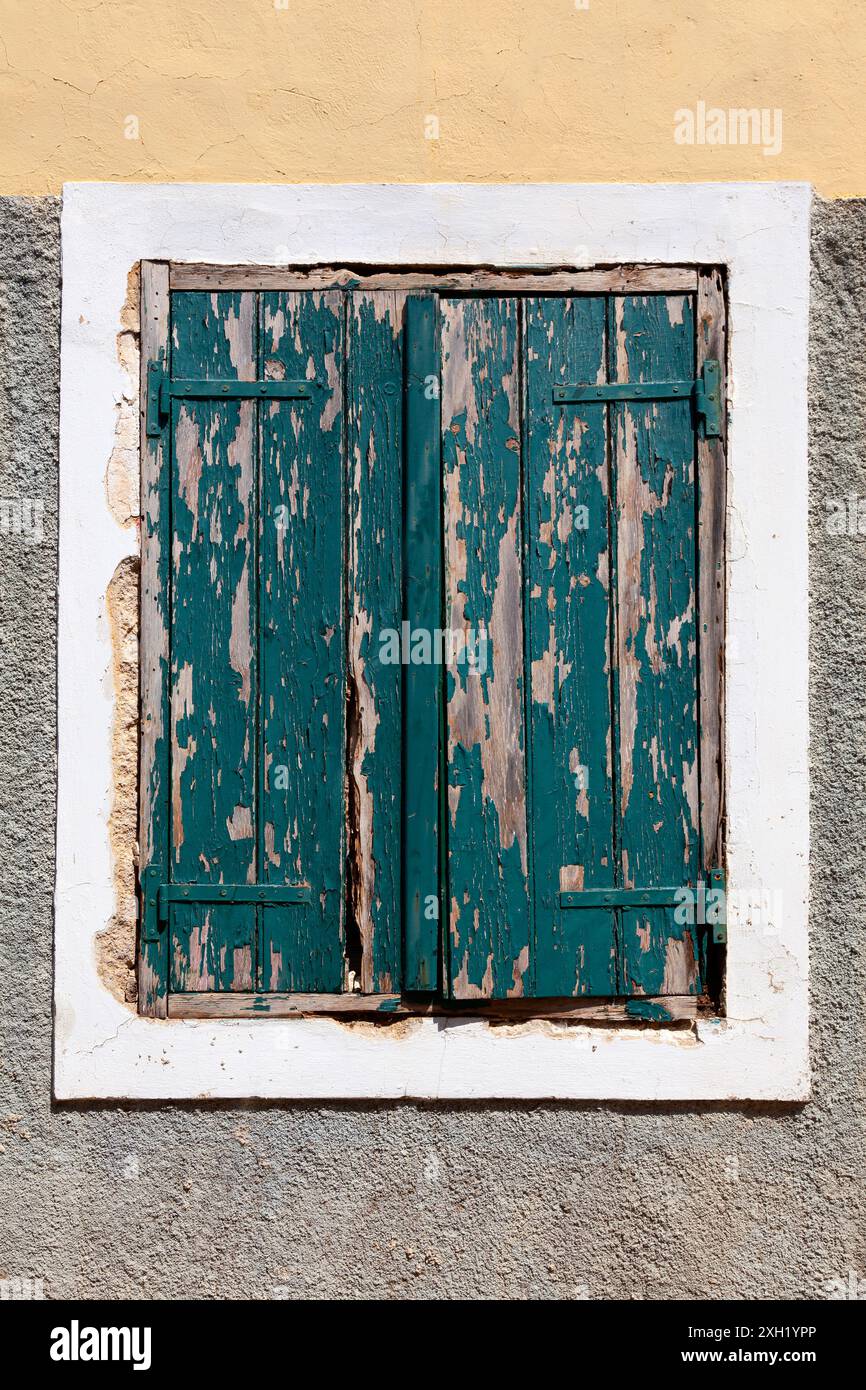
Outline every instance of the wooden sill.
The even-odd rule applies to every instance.
[[[519,1023],[537,1019],[557,1020],[573,1023],[680,1023],[711,1011],[710,1001],[704,996],[680,996],[617,998],[586,998],[479,1000],[457,1003],[430,1002],[394,994],[330,994],[205,992],[168,994],[168,1018],[208,1018],[221,1019],[262,1017],[273,1018],[316,1016],[375,1018],[383,1021],[414,1016],[438,1016]]]

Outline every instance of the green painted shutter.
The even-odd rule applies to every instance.
[[[452,999],[696,993],[702,989],[696,929],[677,922],[672,890],[697,885],[701,869],[699,786],[696,433],[689,390],[682,399],[556,401],[554,389],[566,385],[690,382],[695,378],[695,309],[693,296],[463,298],[442,304],[442,395],[446,616],[452,629],[483,629],[488,635],[486,672],[455,668],[448,673],[447,986]]]
[[[349,629],[350,732],[349,757],[349,812],[354,959],[352,963],[364,993],[399,991],[402,985],[401,880],[401,820],[403,807],[401,769],[402,668],[398,662],[383,660],[382,634],[398,634],[402,619],[402,484],[404,433],[403,373],[405,293],[398,291],[359,291],[349,294],[348,314]]]
[[[343,301],[341,294],[186,293],[171,296],[171,378],[182,381],[312,381],[310,399],[171,399],[171,571],[169,604],[171,809],[167,882],[178,886],[167,909],[171,989],[180,991],[259,990],[335,991],[343,987],[345,634],[344,627]],[[269,889],[297,888],[296,901],[273,901]],[[214,888],[202,902],[201,888]]]
[[[170,663],[170,761],[171,775],[170,880],[182,884],[242,885],[256,882],[259,806],[256,790],[260,756],[256,714],[259,701],[258,620],[256,596],[256,546],[258,523],[256,464],[257,405],[250,401],[178,400],[172,407]],[[168,913],[171,989],[187,991],[254,988],[256,968],[256,908],[250,904],[226,905],[192,902],[172,904]],[[172,370],[177,377],[253,380],[257,373],[256,297],[237,294],[175,295],[172,307]]]
[[[143,1008],[164,1013],[165,992],[437,993],[453,1000],[697,994],[705,985],[697,929],[676,919],[671,892],[698,883],[717,856],[718,755],[700,713],[718,694],[718,670],[699,606],[715,581],[698,559],[697,527],[718,529],[718,506],[696,487],[696,458],[723,467],[723,451],[700,437],[690,399],[595,398],[564,388],[693,381],[709,344],[719,353],[719,288],[694,295],[438,295],[400,290],[173,292],[153,274],[143,288],[156,325],[144,339],[171,386],[149,396],[142,487],[147,538],[141,607],[149,657],[142,670]],[[695,343],[698,303],[708,341]]]
[[[156,501],[148,496],[149,564],[157,573],[145,596],[161,654],[150,679],[163,685],[168,738],[145,736],[150,794],[142,799],[146,853],[142,946],[148,1010],[162,1011],[165,991],[335,993],[350,987],[374,994],[400,991],[404,972],[401,919],[402,667],[381,659],[382,632],[399,634],[402,618],[404,292],[173,292],[167,330],[148,371],[165,366],[162,411],[144,438]],[[288,388],[307,382],[306,399]]]
[[[619,993],[614,912],[595,908],[564,910],[559,895],[564,889],[613,888],[617,881],[613,805],[611,662],[611,521],[607,407],[603,403],[564,408],[553,406],[552,388],[561,383],[605,381],[606,299],[589,297],[567,299],[540,298],[527,301],[524,336],[526,369],[527,613],[530,681],[529,715],[533,813],[533,870],[535,890],[535,991],[541,996],[606,995]]]
[[[464,635],[447,675],[448,927],[451,994],[456,998],[529,993],[530,933],[525,754],[519,347],[520,315],[517,299],[466,299],[442,301],[442,393],[446,630]]]
[[[344,328],[342,295],[330,293],[274,293],[261,295],[260,374],[270,380],[314,379],[321,386],[311,401],[272,401],[259,405],[261,541],[258,580],[258,607],[261,626],[261,807],[256,880],[270,884],[305,883],[311,892],[309,904],[261,908],[257,987],[264,990],[337,991],[343,986],[343,887],[345,643],[343,615],[344,557],[343,394]]]
[[[699,799],[695,433],[688,401],[665,401],[647,405],[629,402],[611,408],[611,442],[615,499],[616,529],[614,548],[615,704],[617,711],[615,828],[619,881],[627,890],[697,884],[699,870]],[[683,380],[694,377],[695,355],[694,301],[689,297],[612,298],[608,310],[609,373],[615,382]],[[621,993],[690,994],[701,989],[695,928],[677,924],[673,907],[627,909],[619,912]]]

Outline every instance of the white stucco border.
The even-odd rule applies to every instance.
[[[709,185],[143,185],[66,184],[62,220],[63,277],[60,424],[59,763],[55,916],[56,1098],[347,1098],[804,1099],[808,1096],[808,788],[807,355],[810,188],[799,184]],[[136,546],[136,535],[116,523],[108,509],[105,480],[122,380],[115,344],[130,269],[141,258],[261,263],[363,262],[531,265],[633,261],[726,263],[730,271],[730,372],[727,738],[728,885],[736,891],[760,886],[783,894],[784,917],[771,930],[747,919],[729,931],[727,1020],[700,1023],[694,1031],[538,1026],[502,1030],[478,1023],[425,1020],[378,1031],[327,1020],[157,1021],[141,1018],[113,998],[98,978],[93,940],[114,912],[107,824],[111,795],[112,660],[104,597],[115,567]]]

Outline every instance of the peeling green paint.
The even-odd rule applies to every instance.
[[[181,883],[309,884],[310,903],[266,906],[173,904],[170,915],[173,990],[338,990],[342,983],[344,660],[343,588],[344,506],[342,379],[343,300],[340,294],[279,295],[178,293],[172,302],[172,371],[175,376],[249,380],[301,378],[316,383],[311,400],[184,401],[173,405],[171,654],[172,880]]]
[[[260,989],[334,992],[343,986],[343,884],[345,641],[343,615],[345,490],[343,452],[343,296],[335,291],[321,293],[266,293],[261,296],[261,376],[270,379],[306,379],[319,385],[311,403],[274,401],[259,407],[262,518],[259,581],[262,665],[261,728],[262,760],[259,873],[260,881],[308,883],[312,904],[261,909]]]
[[[256,701],[257,687],[255,575],[255,402],[186,401],[172,404],[171,669],[171,880],[192,883],[252,883],[256,872]],[[174,904],[170,912],[171,988],[181,990],[248,989],[252,986],[256,943],[256,907]],[[256,371],[256,315],[253,295],[191,293],[174,296],[172,308],[172,371],[180,377],[255,379]]]
[[[447,674],[448,761],[448,941],[450,993],[457,998],[518,996],[527,992],[529,957],[529,902],[524,749],[519,369],[519,310],[516,298],[442,300],[442,424],[445,509],[445,582],[447,627],[454,633],[486,633],[486,670],[474,670],[468,661],[456,661]]]
[[[361,985],[365,993],[400,991],[402,980],[401,892],[401,666],[380,661],[382,632],[399,629],[402,618],[403,320],[405,294],[397,291],[359,291],[348,296],[348,455],[351,604],[349,618],[350,727],[349,732],[350,832],[353,861],[354,919],[361,937]]]
[[[172,990],[255,990],[259,1012],[269,991],[333,994],[347,987],[346,964],[357,964],[364,994],[436,988],[440,948],[451,999],[686,994],[702,989],[697,933],[664,905],[585,907],[568,894],[695,884],[700,863],[694,421],[688,400],[553,400],[564,383],[685,381],[695,373],[694,304],[692,295],[422,298],[398,289],[172,295],[170,365],[173,378],[311,382],[311,399],[175,399],[171,419],[172,464],[145,513],[145,528],[162,546],[149,581],[168,593],[170,763],[154,740],[146,863],[156,863],[166,839],[171,881],[204,884],[306,884],[309,903],[171,903],[168,938]],[[484,664],[475,669],[462,654],[447,669],[444,732],[438,733],[439,672],[382,660],[382,633],[420,617],[422,628],[484,636]],[[432,398],[434,481],[425,505],[407,510],[404,481],[427,477],[413,453],[411,389],[430,379],[442,390]],[[408,364],[407,305],[423,319],[431,353]],[[406,790],[422,766],[429,792],[423,816]],[[445,920],[420,916],[420,907],[438,899],[444,879]],[[407,720],[415,689],[437,697]],[[143,946],[158,968],[167,946],[147,938]],[[345,897],[352,882],[352,939],[346,943]],[[428,848],[430,892],[415,884]]]
[[[437,661],[404,666],[402,739],[404,794],[401,842],[405,988],[426,993],[438,989],[442,898],[442,857],[440,839],[442,668]],[[406,432],[404,479],[403,611],[410,629],[430,638],[441,622],[442,588],[442,559],[439,368],[437,333],[437,299],[413,294],[406,302],[405,398]]]
[[[637,999],[630,999],[626,1005],[626,1014],[631,1018],[643,1020],[648,1022],[665,1023],[672,1021],[672,1014],[665,1006],[654,1001]]]
[[[699,870],[699,803],[695,453],[694,423],[688,402],[667,401],[645,406],[632,401],[611,408],[617,512],[615,570],[619,728],[617,768],[618,864],[621,885],[627,888],[696,883]],[[612,298],[607,309],[610,376],[619,381],[677,380],[694,374],[695,346],[694,304],[691,295]],[[701,989],[695,928],[677,924],[673,908],[622,910],[622,991],[652,995],[696,993]]]
[[[605,995],[616,993],[615,913],[598,907],[576,913],[561,909],[560,890],[614,887],[615,879],[610,670],[610,544],[606,406],[587,403],[562,409],[551,407],[552,386],[562,382],[605,379],[605,301],[603,297],[529,299],[526,304],[525,369],[527,400],[527,616],[530,680],[532,839],[535,905],[534,951],[538,996]]]

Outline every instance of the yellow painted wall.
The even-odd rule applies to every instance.
[[[57,193],[65,180],[415,181],[805,179],[826,196],[866,195],[866,1],[854,0],[587,0],[484,0],[0,0],[0,192]],[[768,158],[760,145],[681,145],[674,141],[674,112],[701,102],[710,108],[753,107],[782,112],[782,150]],[[429,116],[438,117],[439,139],[424,138]]]

